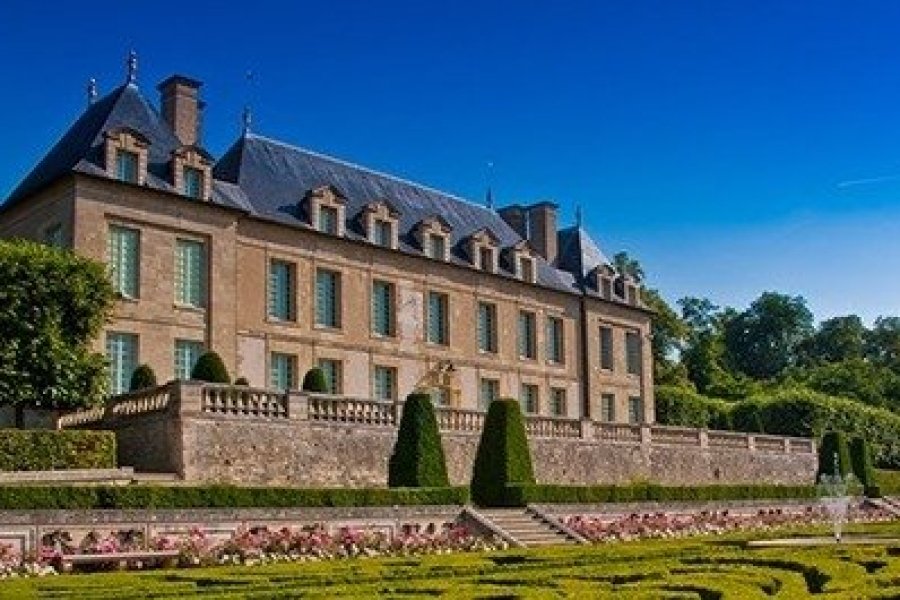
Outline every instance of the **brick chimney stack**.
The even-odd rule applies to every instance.
[[[558,253],[557,228],[557,205],[548,201],[543,201],[528,207],[528,218],[529,222],[528,229],[530,234],[529,240],[533,249],[551,264],[555,264]]]
[[[173,75],[161,82],[157,87],[161,95],[161,108],[162,118],[172,129],[183,145],[200,145],[200,111],[202,104],[199,100],[199,89],[202,84],[201,82],[181,75]]]

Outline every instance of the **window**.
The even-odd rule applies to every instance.
[[[285,321],[295,320],[295,266],[291,263],[285,261],[272,259],[269,265],[268,314],[270,318]]]
[[[175,272],[175,299],[176,303],[187,306],[201,308],[205,303],[206,276],[205,251],[203,243],[199,241],[179,239],[176,243]]]
[[[375,365],[373,372],[373,396],[376,400],[387,401],[391,401],[395,399],[396,395],[396,369],[391,367],[379,366]]]
[[[567,411],[566,390],[561,388],[552,388],[550,396],[550,408],[552,416],[562,417],[566,415]]]
[[[47,228],[44,232],[44,243],[49,246],[57,248],[61,248],[64,246],[62,225],[58,223]]]
[[[523,412],[530,414],[534,414],[538,413],[539,407],[539,393],[538,386],[533,384],[522,384],[521,389],[521,397],[520,399]]]
[[[432,401],[434,406],[439,407],[450,407],[450,398],[451,394],[449,389],[442,387],[438,387],[440,388],[435,388],[432,392]]]
[[[339,273],[318,268],[316,276],[316,325],[333,328],[340,328],[340,298]]]
[[[616,418],[615,413],[615,395],[610,393],[601,394],[601,402],[600,413],[601,421],[606,422],[614,422]]]
[[[626,332],[626,351],[627,371],[629,375],[640,375],[642,370],[641,367],[641,341],[640,334],[636,332]]]
[[[392,224],[388,221],[383,219],[375,219],[373,222],[373,243],[377,245],[389,248],[393,246]]]
[[[447,295],[433,291],[428,293],[427,316],[427,340],[429,343],[445,345],[448,344],[448,337],[447,333],[448,329],[447,314],[448,299]]]
[[[342,366],[341,361],[330,359],[318,359],[318,366],[324,374],[328,389],[328,393],[333,394],[338,394],[342,393]]]
[[[605,326],[600,326],[600,363],[601,369],[613,371],[614,367],[613,331],[610,327]]]
[[[394,336],[394,286],[388,282],[373,280],[371,301],[372,321],[371,327],[374,334],[385,337]]]
[[[139,294],[139,230],[116,226],[110,226],[108,238],[108,262],[110,274],[115,291],[125,298],[137,298]]]
[[[428,236],[427,253],[430,258],[442,261],[446,259],[446,245],[444,236],[436,234],[429,234]]]
[[[193,370],[199,358],[204,353],[204,346],[203,342],[188,340],[176,340],[174,350],[174,373],[176,379],[185,380],[190,380],[192,377]]]
[[[321,232],[333,235],[337,235],[338,231],[338,209],[335,207],[319,205],[319,208],[317,229]]]
[[[531,258],[525,257],[520,257],[519,262],[519,272],[520,278],[524,281],[533,282],[535,279],[534,266],[534,262]]]
[[[564,362],[564,340],[563,319],[556,317],[548,317],[547,322],[547,360],[551,363],[560,364]]]
[[[643,413],[642,398],[638,396],[631,396],[628,401],[628,413],[629,423],[634,424],[640,424],[643,420]]]
[[[496,353],[498,345],[497,340],[497,310],[496,305],[489,303],[479,302],[478,307],[478,325],[477,329],[479,350],[483,352]]]
[[[494,264],[494,251],[490,248],[481,247],[479,251],[479,268],[484,271],[490,272],[494,272],[495,269]]]
[[[296,388],[296,381],[297,361],[296,356],[282,353],[272,352],[270,359],[270,387],[279,390],[287,390]]]
[[[521,358],[532,359],[536,359],[536,317],[534,312],[520,311],[519,315],[518,330],[518,339],[519,355]]]
[[[186,166],[183,169],[183,180],[184,194],[192,198],[199,199],[203,197],[204,193],[204,176],[202,171],[194,167]]]
[[[130,388],[131,378],[137,366],[138,358],[138,336],[134,334],[109,332],[106,337],[106,357],[109,363],[110,391],[111,395],[116,395],[128,392]]]
[[[137,153],[120,149],[116,151],[116,176],[121,181],[131,183],[138,183],[138,168],[139,158]]]
[[[484,378],[480,380],[479,401],[479,408],[486,411],[489,407],[491,403],[499,398],[499,381],[495,379]]]

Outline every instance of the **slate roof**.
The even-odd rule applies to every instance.
[[[245,134],[238,139],[214,165],[212,203],[244,211],[256,217],[299,227],[308,227],[308,220],[302,212],[303,198],[310,190],[330,184],[346,199],[347,238],[365,240],[358,216],[365,206],[374,201],[386,201],[399,212],[399,251],[422,254],[414,238],[414,227],[425,218],[438,217],[450,224],[450,261],[457,264],[469,264],[465,246],[470,235],[486,228],[498,238],[500,250],[515,245],[523,239],[494,210],[431,188],[255,134]],[[170,164],[172,153],[182,145],[171,129],[132,82],[119,87],[88,107],[85,111],[11,194],[0,208],[1,212],[69,173],[75,172],[104,177],[103,158],[104,134],[123,127],[134,129],[150,141],[146,186],[178,194],[170,182]],[[585,275],[593,268],[608,261],[596,244],[581,227],[571,227],[558,232],[559,254],[556,266],[537,258],[537,284],[574,293],[584,292]]]

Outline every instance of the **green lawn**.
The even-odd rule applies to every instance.
[[[560,598],[696,598],[703,600],[722,598],[853,598],[900,598],[900,545],[806,549],[746,550],[739,542],[754,536],[737,536],[671,541],[654,541],[534,550],[515,550],[486,554],[462,554],[403,559],[356,559],[317,563],[73,575],[0,582],[0,598],[67,598],[76,599],[176,598],[190,595],[205,598]],[[900,536],[900,523],[850,528],[879,535]]]

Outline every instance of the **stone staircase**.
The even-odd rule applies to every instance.
[[[476,509],[479,516],[486,521],[505,538],[517,546],[529,547],[566,544],[587,543],[578,534],[564,526],[554,518],[544,514],[532,507],[525,508],[482,508]]]

